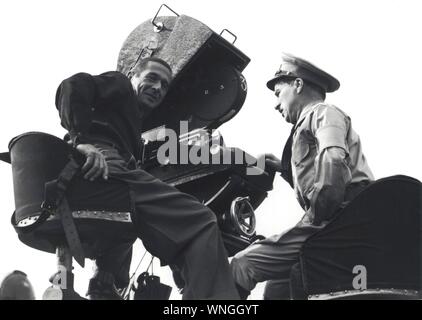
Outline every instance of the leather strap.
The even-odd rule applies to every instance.
[[[79,172],[80,167],[78,163],[71,157],[69,161],[61,172],[54,185],[54,189],[52,184],[51,186],[46,188],[46,201],[51,201],[52,197],[55,197],[55,205],[57,209],[56,211],[60,217],[70,251],[77,262],[83,267],[85,258],[82,246],[76,226],[74,222],[71,209],[69,207],[65,194],[68,185],[77,172]],[[48,191],[53,191],[51,196]]]

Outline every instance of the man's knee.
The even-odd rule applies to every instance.
[[[234,256],[231,261],[230,266],[233,277],[236,283],[245,289],[252,290],[255,285],[254,277],[254,273],[251,264],[246,255],[242,250]]]
[[[255,287],[256,283],[254,279],[253,274],[250,263],[247,258],[243,252],[240,252],[234,256],[231,261],[230,266],[231,272],[237,289],[240,296],[242,300],[246,300],[249,295],[251,290]]]
[[[246,259],[244,251],[241,251],[239,252],[233,256],[231,262],[231,266],[234,268],[240,268],[244,267],[244,266],[247,262],[247,257]]]
[[[234,273],[245,270],[249,268],[249,262],[244,252],[242,250],[232,257],[230,265],[232,270]]]

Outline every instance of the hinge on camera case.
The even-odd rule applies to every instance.
[[[156,38],[152,37],[151,37],[149,41],[147,46],[143,48],[143,49],[141,52],[141,59],[144,59],[153,55],[154,51],[156,50],[158,46],[158,42]]]

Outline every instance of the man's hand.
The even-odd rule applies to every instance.
[[[260,161],[266,160],[265,161],[265,166],[267,166],[272,170],[276,171],[281,172],[281,160],[276,157],[275,155],[271,154],[263,154],[257,157],[258,163],[262,163]]]
[[[84,174],[84,178],[88,180],[93,181],[101,176],[106,180],[108,179],[108,166],[106,162],[103,154],[94,146],[90,144],[80,144],[75,147],[79,152],[86,156],[86,161],[82,168],[82,174]]]

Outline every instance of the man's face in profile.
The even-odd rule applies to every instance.
[[[134,75],[131,80],[134,89],[136,94],[139,105],[146,108],[153,109],[159,106],[168,92],[169,85],[172,79],[171,71],[164,65],[156,61],[148,61],[145,68],[139,73]]]
[[[294,118],[296,112],[295,107],[295,103],[296,97],[294,88],[290,81],[279,81],[274,88],[274,93],[277,98],[277,105],[275,109],[280,112],[285,120],[289,123],[295,123]]]

